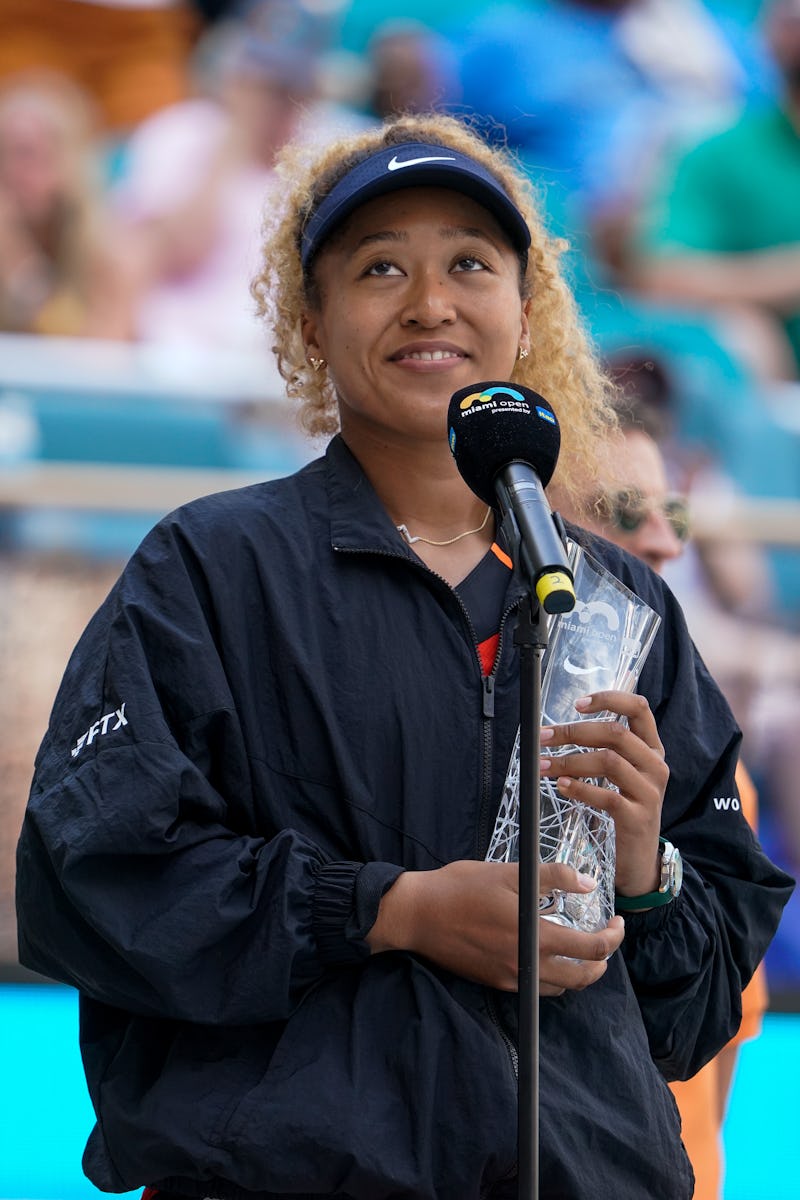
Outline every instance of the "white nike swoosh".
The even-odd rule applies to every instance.
[[[580,667],[573,664],[568,657],[564,659],[563,667],[566,672],[573,675],[580,676],[586,675],[605,668],[598,666]]]
[[[390,161],[387,166],[387,170],[392,171],[419,164],[428,162],[447,161],[455,161],[454,156],[431,156],[421,157],[403,161],[399,161],[396,155]]]

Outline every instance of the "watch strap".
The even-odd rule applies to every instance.
[[[668,889],[664,891],[655,891],[637,896],[623,896],[618,893],[615,894],[615,912],[623,912],[647,909],[670,903],[674,898],[672,891]]]
[[[662,865],[661,888],[648,893],[632,897],[615,894],[615,911],[620,912],[643,910],[665,905],[673,900],[680,890],[682,874],[679,854],[675,847],[662,836],[659,840]],[[679,869],[678,879],[674,875],[675,862]]]

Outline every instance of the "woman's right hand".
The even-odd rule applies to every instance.
[[[518,865],[461,859],[436,870],[402,873],[383,897],[376,922],[366,939],[373,953],[389,950],[406,950],[422,956],[459,976],[505,991],[518,991]],[[622,918],[614,917],[606,928],[596,933],[576,931],[540,918],[539,935],[539,994],[553,996],[569,989],[579,990],[598,980],[606,970],[606,961],[619,946],[625,933]],[[554,889],[585,893],[594,885],[571,868],[562,864],[543,864],[540,868],[540,892],[544,894]]]

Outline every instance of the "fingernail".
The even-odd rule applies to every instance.
[[[541,729],[540,734],[540,742],[548,742],[552,740],[554,736],[554,729],[551,727],[546,727]]]
[[[541,770],[546,770],[550,768],[552,761],[550,758],[542,757],[539,761],[539,766]]]
[[[584,710],[590,707],[592,702],[592,696],[584,696],[575,701],[574,707],[579,710]]]
[[[573,781],[570,777],[557,777],[556,784],[559,790],[563,791],[567,791],[571,788]]]
[[[578,873],[577,878],[580,886],[586,890],[594,890],[597,884],[596,880],[591,876],[582,873]]]

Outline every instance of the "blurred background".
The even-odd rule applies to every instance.
[[[248,291],[275,182],[273,156],[290,136],[321,142],[399,111],[437,108],[469,117],[515,152],[534,184],[551,228],[566,240],[565,263],[589,332],[626,393],[653,413],[672,488],[690,499],[692,542],[663,572],[683,604],[696,641],[745,732],[743,756],[758,792],[759,835],[772,856],[796,877],[800,852],[800,462],[800,0],[438,0],[68,0],[0,0],[0,1000],[8,1111],[0,1120],[0,1200],[76,1200],[98,1195],[80,1175],[79,1156],[92,1119],[77,1060],[75,998],[17,965],[13,905],[14,852],[36,753],[69,652],[135,546],[158,517],[194,496],[291,471],[321,451],[300,434]],[[743,1047],[725,1133],[728,1200],[770,1200],[796,1194],[794,1136],[780,1124],[790,1111],[788,1064],[800,1051],[800,898],[794,897],[765,963],[770,1005],[761,1035]]]

